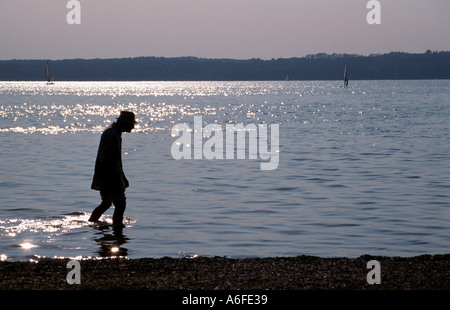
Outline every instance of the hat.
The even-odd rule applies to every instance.
[[[121,111],[120,116],[116,119],[119,121],[123,123],[133,124],[137,124],[137,122],[135,120],[135,115],[133,112],[125,111]]]

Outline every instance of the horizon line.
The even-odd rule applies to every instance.
[[[302,56],[280,57],[277,58],[273,57],[269,59],[261,58],[230,58],[224,57],[220,58],[212,57],[186,56],[134,56],[112,57],[108,57],[102,58],[98,57],[88,58],[83,58],[79,57],[73,58],[33,58],[25,59],[21,58],[7,59],[0,59],[0,61],[55,61],[78,60],[115,60],[124,59],[147,58],[164,58],[169,59],[186,58],[206,60],[227,60],[242,61],[255,60],[268,61],[290,59],[300,59],[318,55],[331,56],[335,55],[339,57],[371,57],[387,55],[392,54],[403,54],[418,55],[434,53],[450,53],[450,50],[433,50],[428,49],[424,52],[415,52],[393,51],[382,53],[361,54],[341,53],[332,52],[334,53],[319,52],[314,54],[309,54]]]

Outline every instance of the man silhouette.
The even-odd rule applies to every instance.
[[[88,221],[97,222],[104,212],[110,208],[113,203],[115,207],[113,215],[113,225],[123,227],[123,216],[126,206],[125,188],[129,187],[129,183],[123,172],[121,154],[121,148],[122,140],[121,136],[123,132],[131,132],[136,123],[134,112],[122,111],[116,121],[103,132],[101,138],[96,159],[93,179],[91,189],[99,190],[102,200],[99,206],[95,208]]]

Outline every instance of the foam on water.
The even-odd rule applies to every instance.
[[[100,222],[92,223],[88,221],[90,214],[83,212],[73,212],[73,213],[58,215],[51,215],[47,217],[23,218],[0,220],[0,230],[2,238],[8,238],[13,241],[9,246],[23,252],[24,257],[10,257],[6,254],[2,254],[2,260],[20,260],[26,258],[32,260],[36,260],[47,257],[80,259],[84,258],[97,259],[107,257],[126,256],[126,249],[121,247],[122,243],[126,243],[127,238],[122,234],[122,230],[117,230],[113,228],[111,216],[105,215]],[[100,243],[100,249],[97,256],[85,256],[77,255],[81,247],[70,247],[70,239],[74,239],[82,237],[85,234],[93,234],[92,240]],[[130,227],[137,220],[125,217],[124,222],[125,228]]]

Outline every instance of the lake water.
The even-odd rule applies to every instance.
[[[0,82],[0,249],[1,261],[38,260],[43,257],[97,258],[113,256],[142,257],[185,257],[206,256],[251,257],[314,255],[325,257],[370,255],[407,256],[449,253],[450,243],[450,80],[427,81],[351,81],[349,88],[341,88],[341,81],[231,82],[56,82],[53,86],[40,82]],[[275,170],[261,170],[262,159],[174,159],[170,150],[178,137],[171,136],[174,125],[185,123],[193,128],[195,115],[202,115],[203,125],[217,124],[224,128],[229,124],[279,125],[279,148],[274,150],[279,157],[279,164]],[[123,166],[131,185],[127,190],[126,226],[122,233],[114,232],[110,225],[113,209],[104,214],[103,224],[91,224],[86,220],[100,201],[99,193],[90,189],[96,153],[101,133],[119,114],[122,109],[136,112],[139,124],[133,132],[123,134]]]

